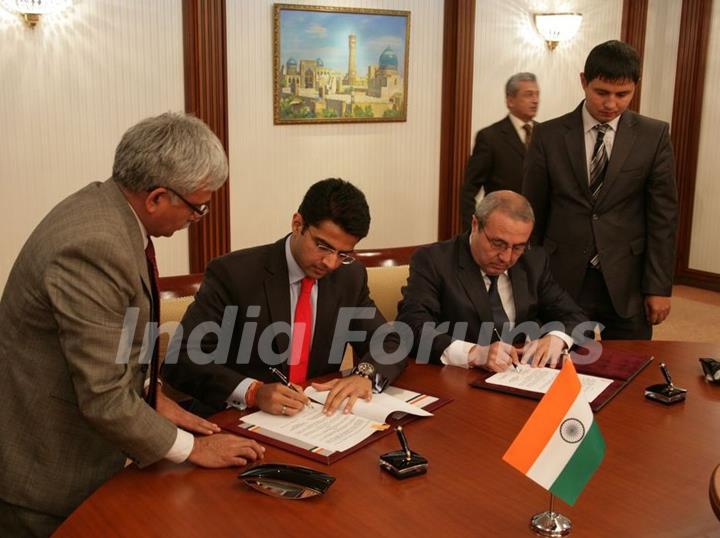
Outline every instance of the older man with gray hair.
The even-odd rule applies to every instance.
[[[506,105],[509,113],[505,118],[477,132],[473,152],[467,164],[464,182],[461,189],[460,202],[463,229],[468,229],[474,212],[476,199],[482,188],[484,194],[505,189],[520,192],[522,185],[523,163],[531,138],[539,103],[539,90],[536,77],[533,73],[521,72],[510,77],[505,86]]]
[[[534,366],[555,365],[562,350],[572,345],[573,341],[569,336],[586,318],[575,302],[552,278],[546,254],[541,247],[530,249],[528,243],[534,222],[533,212],[526,198],[514,192],[505,190],[491,193],[480,201],[472,218],[471,229],[450,240],[419,248],[410,261],[410,274],[399,306],[398,321],[409,325],[414,334],[414,346],[411,353],[418,361],[464,367],[480,367],[493,371],[503,371],[522,360]],[[512,344],[517,336],[526,338],[524,350],[520,353]]]
[[[206,215],[212,192],[223,186],[228,174],[227,158],[219,140],[201,120],[181,114],[167,113],[141,121],[125,133],[116,150],[112,177],[104,182],[94,182],[60,202],[33,231],[17,257],[0,302],[0,393],[4,396],[0,411],[0,528],[6,536],[47,536],[93,491],[123,467],[128,457],[143,467],[165,458],[177,463],[187,460],[204,467],[239,465],[261,457],[264,449],[254,441],[219,433],[219,427],[186,412],[162,394],[157,382],[158,355],[154,351],[149,370],[142,343],[147,323],[158,320],[158,299],[154,250],[150,236],[168,236]]]

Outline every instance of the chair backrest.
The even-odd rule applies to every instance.
[[[710,479],[709,492],[709,497],[711,506],[718,520],[720,520],[720,464],[714,470],[712,474]]]
[[[382,314],[389,321],[395,320],[397,316],[397,309],[398,303],[402,297],[401,293],[401,289],[406,283],[409,272],[409,265],[397,265],[399,266],[371,267],[367,269],[368,277],[368,286],[371,297]]]

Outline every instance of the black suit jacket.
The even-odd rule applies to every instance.
[[[275,243],[233,252],[209,262],[200,290],[182,320],[182,343],[176,364],[164,363],[163,375],[176,388],[217,409],[224,408],[226,399],[246,376],[268,382],[276,381],[258,352],[258,346],[269,347],[276,356],[276,367],[288,375],[287,357],[290,340],[288,335],[291,316],[288,268],[285,256],[285,237]],[[338,371],[345,345],[339,346],[337,356],[329,357],[339,311],[343,307],[375,307],[368,290],[366,270],[361,263],[344,265],[318,281],[317,310],[308,371],[309,378]],[[201,350],[206,353],[216,352],[217,364],[196,364],[188,357],[188,338],[198,325],[205,322],[221,323],[227,306],[237,306],[236,320],[226,327],[232,336],[226,349],[219,349],[217,334],[209,334],[202,339]],[[369,352],[369,341],[376,329],[387,322],[378,309],[370,319],[356,319],[350,323],[349,331],[367,331],[367,336],[361,342],[351,342],[356,355],[376,365],[375,369],[393,381],[405,367],[405,361],[389,365],[379,364]],[[389,353],[397,350],[397,337],[387,337],[385,348]],[[190,350],[196,349],[191,337]],[[286,323],[285,328],[273,324]]]
[[[414,254],[410,263],[410,272],[407,285],[403,290],[403,298],[399,305],[398,320],[408,324],[413,331],[415,344],[411,354],[417,355],[419,340],[425,323],[437,324],[449,321],[448,329],[435,331],[435,337],[431,347],[430,360],[439,364],[442,353],[455,340],[452,336],[458,324],[467,322],[467,334],[459,339],[478,343],[482,322],[492,322],[492,312],[486,287],[480,268],[473,259],[469,246],[469,232],[446,241],[420,248]],[[578,323],[586,320],[580,308],[552,277],[547,258],[541,247],[528,250],[508,272],[512,284],[517,324],[527,321],[533,321],[543,324],[552,321],[559,321],[564,324],[566,334],[570,334]]]
[[[485,194],[498,190],[508,189],[519,193],[522,187],[523,167],[523,162],[526,155],[526,148],[508,116],[505,118],[477,132],[473,153],[467,163],[464,182],[461,188],[461,216],[464,229],[470,229],[471,219],[475,209],[475,198],[480,188],[484,186]]]
[[[534,233],[535,240],[544,245],[549,256],[552,270],[559,283],[575,297],[579,296],[586,268],[596,246],[600,257],[600,265],[615,311],[624,318],[643,313],[643,295],[671,295],[676,246],[677,200],[673,156],[667,123],[626,111],[620,119],[603,187],[594,205],[588,184],[581,104],[575,111],[539,125],[535,130],[526,163],[523,193],[531,202],[536,218]]]

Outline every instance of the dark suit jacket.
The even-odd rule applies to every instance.
[[[522,185],[523,163],[526,153],[526,148],[508,116],[507,117],[477,132],[473,153],[467,163],[464,181],[461,190],[461,216],[464,229],[470,229],[471,219],[475,209],[475,198],[480,188],[484,186],[485,194],[498,190],[508,189],[519,193]]]
[[[127,456],[137,460],[142,467],[163,458],[176,439],[177,428],[145,403],[142,398],[146,367],[139,363],[145,326],[150,317],[150,284],[140,228],[130,207],[114,180],[89,185],[58,204],[34,230],[18,256],[5,287],[0,307],[0,422],[0,498],[10,503],[64,518],[105,481],[124,466]],[[137,315],[137,323],[124,327],[125,314]]]
[[[462,340],[478,342],[482,322],[492,322],[492,313],[488,295],[480,268],[474,260],[469,247],[469,232],[446,241],[420,248],[414,254],[410,263],[410,273],[407,286],[403,288],[403,298],[399,305],[398,321],[408,324],[413,331],[415,343],[412,354],[416,356],[420,336],[425,322],[436,324],[449,321],[447,330],[437,331],[431,347],[430,361],[439,363],[442,353],[455,339],[451,336],[459,323],[467,322],[467,334]],[[516,313],[516,325],[529,320],[543,324],[553,321],[559,321],[564,324],[566,333],[570,334],[578,323],[586,320],[581,310],[564,290],[553,279],[546,256],[542,248],[535,248],[526,252],[508,272],[512,284]]]
[[[548,252],[553,273],[559,282],[574,298],[579,296],[586,268],[596,245],[600,258],[600,265],[616,312],[624,318],[643,313],[643,295],[670,295],[675,261],[677,210],[677,194],[674,172],[674,164],[667,123],[626,111],[620,119],[604,184],[594,205],[588,184],[581,104],[575,111],[539,125],[535,130],[526,165],[523,192],[532,204],[537,219],[533,236]]]
[[[173,386],[214,408],[224,408],[226,399],[246,376],[268,382],[277,381],[270,374],[258,351],[258,346],[269,345],[281,363],[276,367],[288,375],[287,354],[290,341],[288,332],[291,314],[288,270],[285,255],[285,237],[275,243],[234,252],[211,261],[207,268],[201,288],[182,320],[183,340],[177,364],[164,363],[163,373]],[[338,371],[344,348],[344,344],[337,355],[329,358],[339,312],[342,307],[375,307],[367,288],[367,273],[363,265],[357,262],[339,268],[318,281],[317,311],[308,372],[310,378]],[[188,356],[188,337],[199,324],[210,321],[220,323],[227,306],[238,306],[236,322],[227,327],[232,337],[228,348],[217,354],[222,364],[195,364]],[[371,319],[356,319],[350,323],[350,331],[368,331],[362,342],[351,342],[356,356],[375,364],[376,369],[393,381],[405,367],[405,361],[389,365],[378,364],[370,353],[369,342],[375,330],[387,322],[376,308]],[[209,353],[217,348],[217,335],[208,335],[203,339],[202,350]],[[385,349],[390,353],[397,349],[398,339],[391,335],[386,341]],[[248,314],[248,307],[259,306],[259,312]],[[287,323],[284,330],[273,323]],[[243,331],[247,335],[245,343],[241,345]],[[252,323],[257,324],[252,334]]]

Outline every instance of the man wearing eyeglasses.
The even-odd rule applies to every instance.
[[[219,433],[219,427],[185,411],[162,393],[157,381],[158,354],[145,354],[143,338],[147,325],[158,319],[157,275],[152,237],[168,236],[204,215],[211,196],[227,180],[228,164],[221,142],[201,120],[182,114],[167,113],[141,121],[125,133],[116,150],[112,177],[105,182],[94,182],[57,204],[34,230],[17,257],[0,302],[0,438],[0,532],[4,536],[47,536],[92,492],[124,467],[128,457],[143,468],[164,458],[177,463],[187,461],[205,467],[238,466],[262,457],[263,448],[254,441]]]
[[[350,337],[358,363],[352,375],[318,386],[319,390],[331,390],[323,411],[332,415],[338,408],[349,412],[357,398],[370,398],[373,388],[380,390],[399,375],[405,364],[404,358],[389,364],[386,353],[397,352],[398,340],[390,335],[381,349],[370,349],[369,342],[378,328],[386,323],[369,296],[366,269],[351,257],[356,244],[368,233],[370,221],[369,207],[362,192],[345,180],[330,178],[312,185],[291,221],[291,233],[275,243],[237,251],[213,260],[207,267],[202,286],[182,320],[183,339],[177,362],[167,359],[163,368],[164,377],[180,390],[196,398],[209,412],[231,406],[254,406],[273,414],[296,415],[309,402],[300,387],[309,379],[339,371],[346,335]],[[342,311],[348,308],[371,308],[352,317],[344,331]],[[219,329],[201,336],[194,333],[208,327],[208,321]]]
[[[528,244],[534,221],[532,209],[526,199],[514,191],[494,191],[480,201],[472,218],[471,230],[449,240],[418,249],[411,259],[409,279],[399,306],[398,322],[409,324],[415,336],[412,354],[418,362],[430,362],[463,367],[481,367],[494,371],[502,371],[522,361],[533,366],[555,365],[562,351],[574,343],[569,336],[577,324],[585,320],[581,310],[552,277],[544,251],[540,248],[529,250]],[[529,340],[520,354],[512,344],[513,338],[512,329],[527,321],[538,322],[537,331],[528,331]],[[540,324],[559,321],[565,330],[541,329]]]

